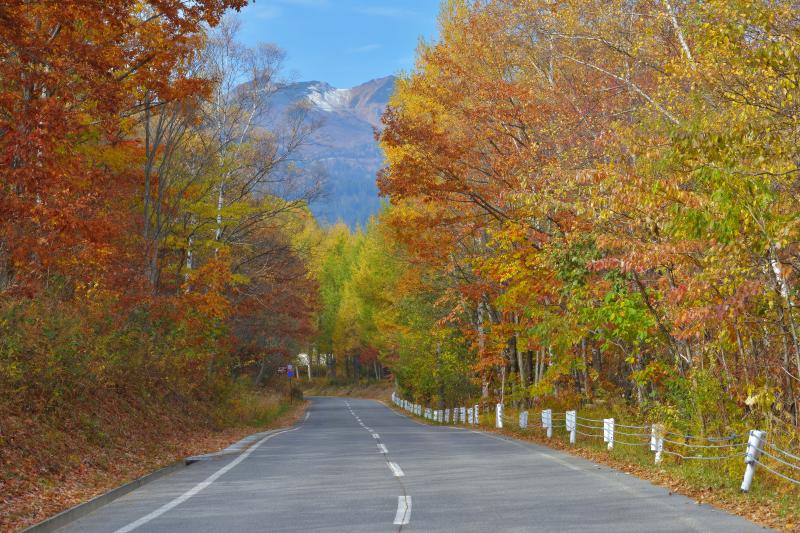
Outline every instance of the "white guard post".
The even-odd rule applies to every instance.
[[[480,416],[479,405],[474,405],[474,415],[473,419],[476,426],[480,424]]]
[[[546,431],[546,435],[548,439],[552,437],[552,433],[553,429],[552,424],[552,409],[546,409],[541,412],[542,426]]]
[[[473,417],[474,413],[472,408],[471,407],[468,411],[468,423],[469,425],[473,425]]]
[[[614,418],[603,419],[603,436],[604,440],[608,445],[609,450],[613,449],[614,443]]]
[[[448,407],[444,412],[444,422],[449,424],[450,420],[450,410]]]
[[[751,486],[755,472],[757,460],[761,454],[761,450],[766,433],[760,430],[750,430],[745,457],[746,468],[741,487],[741,492],[748,492]]]
[[[663,444],[663,436],[664,432],[662,426],[658,424],[652,424],[651,429],[650,448],[655,454],[655,464],[660,464],[662,460]]]
[[[521,411],[519,415],[519,425],[520,429],[525,429],[527,428],[528,420],[528,411]]]
[[[503,428],[503,407],[504,407],[502,403],[497,403],[496,406],[496,428]]]
[[[565,421],[566,429],[569,433],[570,444],[574,444],[576,441],[576,410],[567,411]]]
[[[461,407],[460,410],[460,419],[461,423],[465,423],[467,422],[466,407]]]

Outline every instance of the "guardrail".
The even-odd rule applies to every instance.
[[[742,492],[749,492],[758,465],[768,472],[792,484],[800,486],[800,456],[781,448],[768,440],[766,431],[752,429],[747,435],[733,435],[714,437],[682,434],[670,431],[662,424],[622,424],[611,418],[596,419],[579,416],[576,410],[554,413],[550,408],[540,411],[542,428],[548,439],[552,438],[554,423],[563,423],[571,444],[575,444],[579,436],[590,439],[602,439],[609,451],[618,445],[630,447],[648,447],[654,455],[654,463],[660,464],[665,454],[685,460],[720,461],[742,458],[745,464],[745,471],[740,488]],[[435,422],[445,424],[478,426],[480,422],[479,405],[439,409],[433,409],[408,401],[393,393],[391,398],[395,404],[413,414]],[[521,411],[517,419],[505,415],[504,405],[498,402],[495,407],[494,428],[503,429],[505,422],[516,424],[520,430],[529,430],[529,411]]]

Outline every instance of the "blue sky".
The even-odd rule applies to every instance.
[[[439,7],[439,0],[257,0],[240,12],[239,17],[242,24],[241,39],[250,46],[259,42],[273,42],[286,51],[285,73],[296,81],[316,80],[325,81],[338,88],[348,88],[372,79],[412,69],[414,55],[420,36],[428,40],[436,37],[436,19]]]

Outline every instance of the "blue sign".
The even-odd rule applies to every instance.
[[[293,365],[287,365],[287,376],[290,378],[294,377],[294,372]]]

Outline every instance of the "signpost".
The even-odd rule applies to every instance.
[[[287,374],[289,390],[289,397],[290,403],[293,403],[292,392],[292,379],[294,376],[294,367],[292,364],[288,364],[286,368],[287,368]]]

